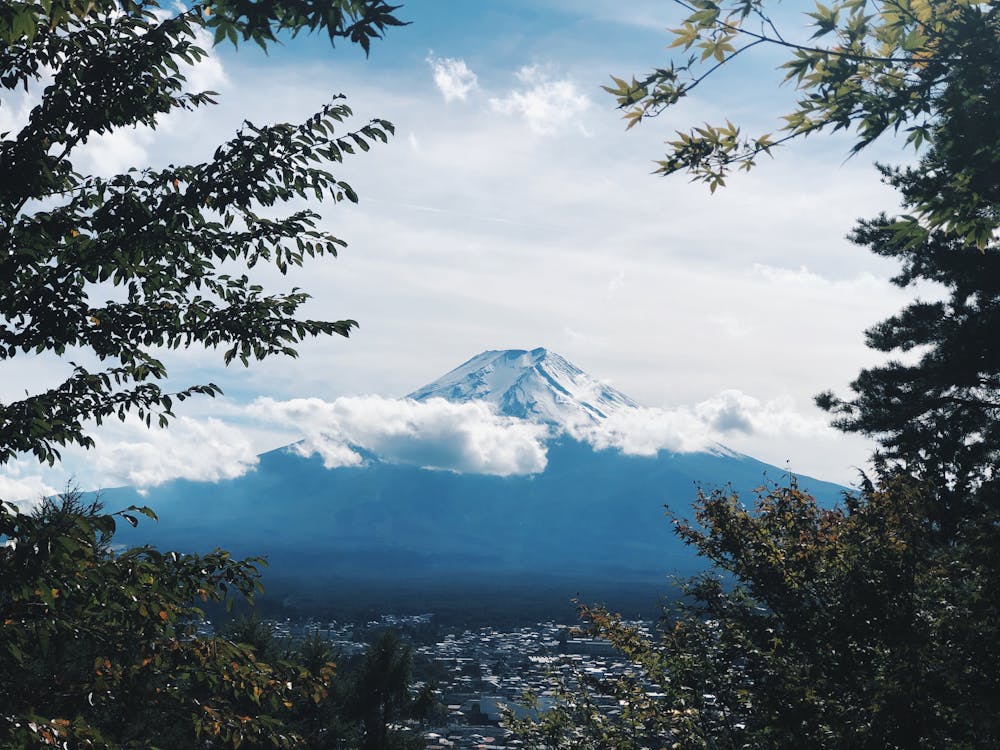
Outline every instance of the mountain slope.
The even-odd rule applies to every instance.
[[[442,577],[465,580],[486,574],[574,576],[583,584],[590,579],[661,580],[667,572],[690,573],[701,565],[673,535],[663,510],[665,502],[685,516],[699,484],[730,483],[749,503],[752,489],[767,481],[782,481],[782,471],[746,457],[706,453],[633,457],[610,451],[594,452],[589,445],[564,438],[549,446],[549,466],[542,475],[505,477],[452,473],[373,461],[366,467],[325,469],[317,458],[304,458],[284,449],[264,454],[256,472],[216,484],[174,481],[141,496],[129,487],[105,492],[109,508],[135,503],[152,504],[162,519],[155,528],[146,525],[141,532],[168,546],[205,549],[219,545],[242,555],[265,554],[271,557],[271,572],[286,575],[306,573],[313,579],[347,576],[378,580],[410,580]],[[828,501],[836,501],[841,487],[804,478],[803,485]]]

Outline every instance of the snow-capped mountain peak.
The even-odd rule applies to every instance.
[[[632,399],[582,371],[559,355],[541,348],[530,350],[491,350],[479,354],[440,378],[408,395],[410,399],[421,401],[436,397],[458,402],[482,400],[495,404],[499,413],[514,417],[553,424],[566,428],[598,423],[614,412],[638,406]]]

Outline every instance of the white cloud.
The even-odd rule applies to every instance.
[[[212,482],[239,477],[255,466],[258,460],[250,441],[240,429],[214,418],[198,419],[181,416],[173,420],[167,429],[149,429],[137,420],[131,419],[95,436],[95,446],[91,455],[91,466],[103,485],[122,483],[142,488],[153,486],[175,479]]]
[[[801,265],[796,269],[753,262],[750,274],[776,285],[805,290],[810,289],[846,289],[854,292],[866,290],[874,294],[884,290],[885,282],[869,272],[864,272],[848,278],[837,280],[832,280],[811,270],[806,265]]]
[[[587,441],[599,450],[613,448],[626,454],[651,456],[662,450],[684,453],[711,449],[721,442],[729,442],[734,438],[794,437],[815,439],[836,435],[821,415],[810,416],[799,412],[791,398],[777,398],[765,402],[731,388],[694,405],[669,409],[645,408],[624,409],[613,414],[601,424],[576,430],[574,436]]]
[[[196,44],[208,53],[198,62],[190,65],[181,63],[180,72],[186,79],[186,90],[190,92],[218,91],[230,81],[218,55],[214,52],[212,36],[208,31],[200,28],[195,31]]]
[[[107,423],[94,433],[95,447],[89,451],[68,447],[64,452],[65,463],[50,470],[24,458],[0,469],[0,497],[29,507],[41,497],[55,494],[69,479],[86,490],[127,484],[141,490],[175,479],[212,482],[239,477],[256,467],[262,433],[304,456],[318,455],[327,468],[363,466],[367,452],[385,461],[455,472],[503,476],[538,474],[548,465],[546,440],[553,433],[547,426],[500,415],[486,402],[454,403],[439,398],[421,402],[373,396],[334,399],[304,398],[281,401],[265,397],[246,405],[213,402],[216,416],[176,417],[167,429],[149,429],[136,419]],[[716,449],[720,443],[756,456],[762,442],[793,446],[805,439],[817,443],[844,440],[828,426],[822,414],[801,413],[790,397],[760,400],[737,390],[726,390],[698,403],[670,408],[632,408],[620,410],[598,425],[582,421],[565,428],[572,438],[590,443],[596,450],[616,450],[629,455],[653,456],[660,451],[685,453]],[[781,464],[792,452],[764,458]]]
[[[470,92],[478,88],[478,79],[475,73],[469,68],[464,60],[452,58],[436,58],[430,53],[426,59],[432,70],[435,84],[447,102],[458,100],[464,101]]]
[[[146,125],[132,128],[119,128],[112,131],[91,137],[85,146],[81,147],[78,158],[86,171],[107,177],[121,173],[132,167],[141,168],[148,163],[148,148],[155,140],[154,131]]]
[[[688,409],[669,410],[652,408],[624,409],[612,415],[603,423],[580,430],[574,437],[587,441],[597,450],[615,449],[628,455],[652,456],[661,450],[684,453],[705,450],[712,444],[711,433],[707,425]]]
[[[58,492],[39,471],[38,465],[28,459],[17,459],[3,466],[0,470],[0,499],[14,503],[24,509],[30,508],[37,504],[43,497],[54,495]]]
[[[523,85],[521,89],[512,91],[502,98],[490,98],[490,107],[497,113],[522,116],[533,131],[542,135],[551,135],[574,126],[585,133],[579,122],[579,116],[592,105],[590,99],[582,93],[574,82],[567,79],[552,79],[546,71],[538,66],[525,66],[518,71],[517,76]]]
[[[785,395],[765,402],[734,389],[721,391],[717,396],[698,403],[694,408],[695,413],[715,431],[723,435],[734,432],[742,432],[748,435],[818,437],[835,434],[824,415],[818,414],[811,416],[799,412],[793,400]]]
[[[495,414],[486,403],[452,403],[438,398],[423,403],[368,396],[339,398],[331,402],[315,398],[284,401],[262,398],[255,401],[247,410],[259,418],[293,426],[304,434],[304,440],[295,447],[303,455],[318,454],[328,468],[363,464],[363,458],[354,448],[371,450],[385,460],[435,469],[498,475],[529,474],[544,471],[547,459],[543,440],[547,433],[546,427]]]
[[[625,279],[626,275],[624,269],[621,269],[609,280],[607,290],[607,297],[609,300],[613,299],[616,295],[625,285]]]
[[[0,134],[7,133],[14,133],[24,127],[27,123],[32,109],[40,102],[37,95],[15,91],[10,94],[5,94],[5,98],[0,107]],[[50,81],[51,76],[45,75],[37,88],[41,90]]]

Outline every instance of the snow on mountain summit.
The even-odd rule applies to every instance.
[[[440,378],[409,394],[407,398],[422,401],[437,397],[456,402],[483,400],[495,404],[499,413],[509,416],[568,427],[599,423],[615,411],[638,406],[632,399],[585,373],[559,355],[541,348],[530,350],[491,350],[479,354]]]

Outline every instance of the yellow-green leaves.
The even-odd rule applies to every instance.
[[[641,121],[646,111],[642,106],[635,107],[631,106],[645,99],[649,94],[648,89],[645,85],[641,84],[634,78],[629,82],[617,77],[611,76],[614,86],[601,86],[605,91],[615,96],[620,109],[625,109],[623,117],[627,122],[626,129],[630,129]]]
[[[862,0],[819,0],[805,15],[810,30],[798,35],[793,24],[781,29],[770,17],[766,0],[700,0],[683,6],[689,10],[681,23],[669,31],[668,48],[686,55],[630,80],[612,77],[613,85],[604,88],[614,96],[628,129],[669,109],[700,86],[703,90],[715,72],[762,45],[787,53],[779,68],[799,92],[795,104],[777,115],[778,137],[764,141],[735,135],[717,127],[682,129],[685,135],[667,140],[667,155],[656,162],[658,174],[684,172],[713,191],[724,184],[730,171],[752,169],[758,155],[785,141],[823,130],[854,132],[850,153],[856,153],[883,136],[902,132],[904,144],[917,150],[945,145],[960,153],[969,186],[959,174],[943,193],[948,200],[931,193],[914,201],[914,212],[927,226],[961,233],[968,244],[983,248],[1000,227],[1000,210],[980,184],[994,173],[995,130],[964,114],[974,108],[1000,110],[995,82],[1000,76],[1000,22],[994,8],[966,0],[910,0],[866,2]]]
[[[814,19],[814,25],[816,29],[811,38],[821,37],[834,31],[838,27],[840,9],[836,7],[829,8],[817,1],[815,11],[807,13],[808,16]]]

